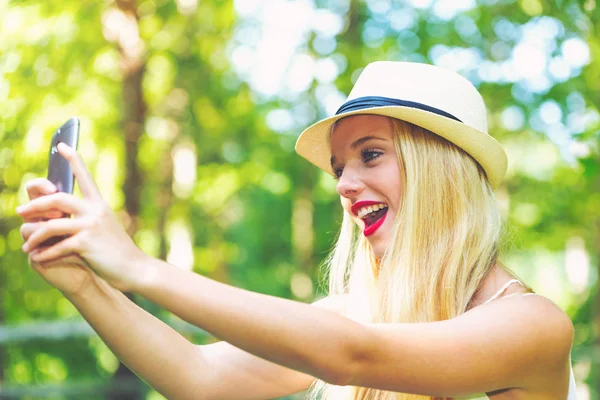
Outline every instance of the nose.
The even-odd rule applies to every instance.
[[[343,171],[338,181],[336,188],[340,196],[350,199],[360,194],[364,189],[364,184],[360,178],[360,174],[352,168],[346,166]]]

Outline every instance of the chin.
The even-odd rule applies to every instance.
[[[383,238],[379,237],[380,238],[374,238],[371,240],[369,240],[373,254],[374,255],[376,259],[380,261],[384,256],[387,248],[387,238]]]

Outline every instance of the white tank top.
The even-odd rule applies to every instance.
[[[576,383],[574,377],[572,366],[571,365],[570,373],[570,377],[568,393],[566,400],[576,400]],[[493,296],[482,304],[485,304],[498,298],[511,284],[516,283],[523,285],[519,280],[514,279],[505,283],[501,289]],[[460,397],[455,398],[455,400],[489,400],[489,397],[484,393],[482,394],[477,394],[468,396]],[[502,298],[506,298],[518,295],[522,296],[533,295],[537,295],[534,293],[515,293]]]

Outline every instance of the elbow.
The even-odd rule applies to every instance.
[[[351,377],[352,375],[347,372],[346,369],[339,366],[334,367],[330,367],[329,369],[318,374],[320,380],[324,381],[325,383],[337,386],[345,386],[349,385],[352,380]]]
[[[332,366],[318,375],[321,380],[328,384],[339,386],[345,386],[349,384],[349,375],[339,366]]]
[[[338,386],[360,386],[361,371],[364,371],[365,366],[369,358],[368,344],[372,343],[368,338],[368,329],[365,327],[360,334],[356,336],[355,340],[348,340],[340,351],[340,357],[330,357],[322,369],[322,373],[319,375],[320,379],[327,383]]]
[[[188,364],[180,364],[179,372],[176,381],[171,379],[167,380],[169,384],[168,389],[160,393],[168,399],[185,400],[215,400],[224,398],[223,394],[221,390],[224,386],[222,377],[218,375],[218,369],[213,367],[202,351],[202,345],[193,345],[191,353],[193,356],[188,359]]]
[[[347,357],[345,361],[335,366],[331,366],[327,371],[322,374],[322,380],[327,383],[337,386],[358,386],[360,375],[361,366],[363,363],[359,358]]]

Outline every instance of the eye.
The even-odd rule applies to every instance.
[[[366,149],[361,151],[361,156],[363,160],[363,162],[368,162],[374,159],[375,159],[383,154],[381,151],[379,151],[372,149]]]
[[[342,174],[343,170],[344,169],[340,167],[338,168],[334,168],[334,179],[339,180]]]

